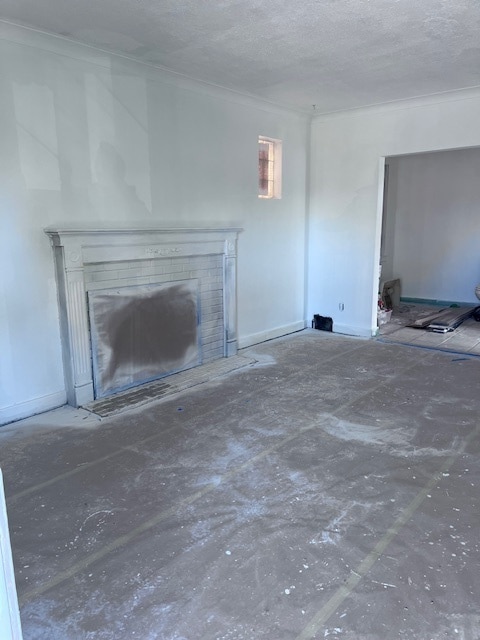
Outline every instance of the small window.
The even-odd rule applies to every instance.
[[[258,166],[259,176],[258,197],[268,199],[277,199],[281,198],[281,177],[282,155],[282,142],[279,140],[259,136],[258,143]]]

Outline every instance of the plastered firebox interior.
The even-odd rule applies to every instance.
[[[198,282],[194,280],[160,285],[143,285],[88,292],[88,304],[91,333],[95,396],[98,398],[201,364],[201,349],[198,332]]]

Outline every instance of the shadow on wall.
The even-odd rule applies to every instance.
[[[90,196],[93,208],[99,215],[100,219],[104,219],[105,215],[112,214],[115,220],[144,219],[152,218],[152,213],[138,196],[136,189],[126,181],[126,165],[124,159],[115,147],[110,143],[103,141],[100,145],[96,156],[95,165],[96,182],[92,184]]]

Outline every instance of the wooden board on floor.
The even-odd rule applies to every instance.
[[[473,314],[474,309],[470,307],[451,307],[453,308],[442,309],[418,318],[406,326],[410,327],[424,329],[437,332],[444,332],[451,331],[458,327],[462,322]]]
[[[427,328],[429,331],[440,332],[444,332],[451,331],[458,327],[463,321],[472,316],[474,309],[472,308],[452,308],[449,313],[443,315],[435,319]]]
[[[406,326],[408,327],[424,329],[428,327],[429,324],[447,314],[452,310],[449,308],[446,309],[442,309],[432,312],[427,315],[419,317],[412,322]]]

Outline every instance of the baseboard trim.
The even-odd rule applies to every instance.
[[[300,331],[304,330],[307,326],[303,320],[291,324],[285,325],[266,331],[248,335],[239,338],[238,345],[240,349],[249,347],[269,340]]]
[[[24,402],[0,408],[0,426],[38,414],[53,409],[58,408],[66,403],[66,392],[63,390]]]
[[[352,326],[348,325],[340,325],[334,322],[333,325],[333,332],[335,333],[353,336],[367,338],[371,338],[377,334],[377,327],[371,329],[367,329],[363,327]]]

